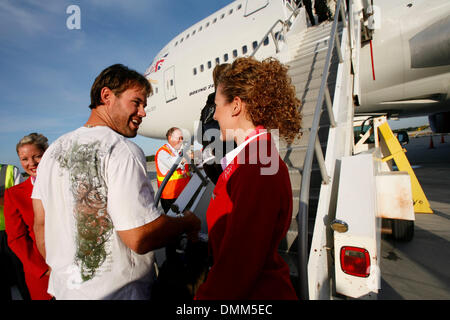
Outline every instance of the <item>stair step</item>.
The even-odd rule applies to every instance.
[[[331,30],[332,24],[328,22],[329,23],[323,23],[319,25],[310,27],[306,30],[306,36],[314,36],[328,31],[329,33]]]
[[[320,71],[316,73],[314,77],[309,78],[308,76],[303,76],[293,77],[293,83],[296,88],[296,90],[301,90],[305,91],[309,89],[309,90],[318,89],[320,88],[322,81],[322,71]],[[328,85],[330,86],[335,84],[335,80],[337,75],[337,71],[333,71],[328,74]]]
[[[302,103],[302,105],[306,105],[308,102],[312,102],[312,101],[316,102],[319,94],[320,88],[309,88],[305,90],[299,89],[296,88],[296,94]],[[335,82],[333,82],[328,85],[329,90],[331,99],[333,102],[333,94],[335,86]]]
[[[292,161],[293,157],[298,157],[302,156],[303,151],[306,154],[310,133],[309,128],[302,130],[300,138],[296,138],[292,143],[288,145],[284,140],[280,139],[279,144],[279,153],[281,158],[285,162],[288,160],[285,158],[291,159],[292,165],[288,164],[286,165],[293,167],[298,168],[303,166],[303,162],[300,163]],[[328,138],[329,127],[319,127],[318,133],[318,137],[320,142],[323,147],[326,146],[326,142]]]
[[[306,58],[302,59],[294,59],[289,62],[290,66],[288,70],[288,74],[292,77],[303,74],[309,74],[316,71],[323,71],[325,65],[326,59],[326,53],[325,51],[316,56],[312,55]],[[338,59],[337,55],[333,55],[331,59],[331,63],[330,67],[337,63],[338,63]]]
[[[331,26],[330,24],[329,28],[323,29],[322,31],[318,32],[309,32],[307,31],[302,39],[304,43],[312,42],[325,37],[329,37],[331,34]],[[342,34],[342,30],[343,30],[342,26],[338,26],[337,32],[340,36]]]
[[[331,31],[332,26],[332,22],[324,22],[326,23],[322,23],[319,25],[307,28],[305,35],[305,40],[309,38],[307,37],[313,37],[315,36],[323,33],[326,32],[330,33]],[[343,26],[342,22],[339,22],[337,28],[338,30],[342,30]]]
[[[312,127],[312,123],[314,118],[314,114],[310,113],[306,114],[303,114],[302,122],[302,126],[305,128],[310,128]],[[319,125],[321,127],[328,127],[330,126],[330,122],[328,114],[329,113],[322,109],[322,113],[320,118]]]

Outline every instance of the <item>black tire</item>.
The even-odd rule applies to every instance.
[[[392,233],[393,237],[395,240],[407,242],[412,240],[414,235],[414,221],[406,220],[404,220],[392,219]]]

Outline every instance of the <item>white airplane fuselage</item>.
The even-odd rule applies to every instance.
[[[378,1],[373,2],[378,12],[375,16],[376,21],[372,42],[375,80],[373,79],[370,46],[368,42],[361,47],[360,64],[361,106],[355,108],[355,112],[387,112],[394,115],[405,116],[427,115],[432,113],[450,110],[450,1],[440,0],[412,1],[413,0],[383,1]]]
[[[355,107],[355,113],[365,113],[384,112],[401,116],[423,115],[450,110],[450,0],[414,0],[406,1],[374,0],[374,6],[378,8],[378,20],[372,40],[375,75],[375,81],[372,77],[371,55],[368,43],[361,48],[360,63],[360,85],[361,89],[360,106]],[[155,138],[164,138],[168,129],[173,126],[181,128],[192,134],[200,117],[200,112],[206,102],[208,94],[214,91],[212,72],[216,64],[231,63],[237,56],[249,56],[253,51],[255,43],[259,44],[268,31],[278,19],[285,20],[291,12],[286,7],[286,2],[281,0],[239,0],[233,2],[187,29],[175,37],[158,53],[145,74],[153,86],[154,94],[148,99],[146,111],[147,115],[142,121],[138,134]],[[259,59],[274,56],[274,44],[271,40],[267,46],[261,46],[255,57]]]
[[[253,51],[253,42],[259,43],[276,19],[285,19],[285,12],[281,1],[256,0],[249,7],[246,0],[234,2],[195,24],[171,40],[157,55],[145,74],[153,86],[154,94],[148,99],[146,111],[147,115],[140,126],[139,134],[156,138],[164,138],[167,131],[170,127],[175,126],[185,129],[192,133],[194,128],[195,121],[200,120],[200,113],[206,102],[208,94],[214,91],[212,72],[217,63],[231,63],[238,56],[250,55]],[[257,52],[262,55],[267,51],[272,53],[273,49],[263,47]]]

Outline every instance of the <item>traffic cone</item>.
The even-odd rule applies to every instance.
[[[444,134],[441,134],[441,143],[445,143],[444,138]]]
[[[430,142],[429,149],[434,149],[433,138],[432,140],[432,135],[430,135]]]

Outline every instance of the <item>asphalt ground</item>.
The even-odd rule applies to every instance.
[[[441,143],[441,135],[433,135],[433,145],[430,144],[430,136],[411,138],[409,143],[405,147],[407,151],[407,156],[430,204],[434,214],[415,214],[415,221],[414,238],[409,242],[396,241],[388,234],[382,235],[381,258],[380,264],[381,272],[381,290],[378,295],[378,300],[445,300],[450,299],[450,135],[444,136],[444,143]]]
[[[434,213],[430,214],[416,214],[414,237],[411,242],[402,242],[396,241],[387,233],[382,235],[381,258],[380,265],[382,277],[381,282],[381,289],[378,295],[379,300],[445,300],[450,299],[450,135],[444,136],[444,143],[441,143],[441,135],[433,135],[433,148],[430,148],[430,136],[419,136],[415,139],[412,133],[410,140],[405,147],[408,159],[421,185]],[[154,162],[148,162],[147,167],[150,179],[156,179]],[[156,180],[153,185],[156,191]]]

